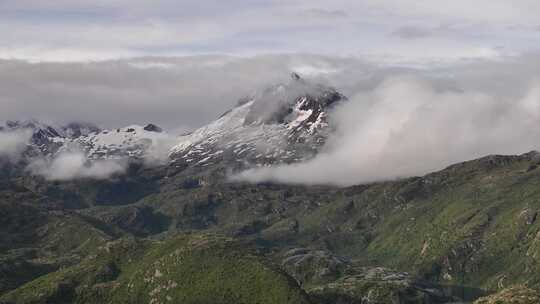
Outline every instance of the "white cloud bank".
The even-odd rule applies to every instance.
[[[513,154],[525,152],[540,147],[540,82],[535,82],[516,99],[503,97],[491,91],[438,89],[432,81],[424,80],[417,76],[389,77],[376,87],[357,94],[333,114],[332,121],[337,127],[337,135],[328,142],[325,150],[312,160],[304,163],[248,170],[233,178],[254,182],[272,181],[285,183],[350,185],[417,175],[440,169],[453,163],[491,154]]]
[[[57,181],[64,181],[68,180],[89,178],[90,179],[105,179],[109,178],[115,174],[123,173],[126,169],[127,164],[123,162],[114,160],[101,160],[89,161],[82,152],[62,152],[51,160],[39,159],[34,160],[28,167],[28,168],[33,174],[42,176],[48,180]]]
[[[0,131],[0,158],[6,158],[10,161],[16,161],[24,150],[26,146],[30,139],[31,133],[27,132],[20,132],[22,131],[12,132]]]

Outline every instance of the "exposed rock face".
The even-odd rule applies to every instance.
[[[326,282],[337,278],[344,273],[347,269],[351,267],[350,263],[347,259],[334,255],[329,252],[321,250],[310,250],[302,248],[297,248],[289,250],[285,253],[282,263],[283,268],[301,284],[317,282]]]
[[[407,273],[401,272],[396,272],[385,268],[377,267],[362,267],[351,270],[351,274],[344,276],[333,282],[311,288],[308,292],[322,303],[333,303],[374,304],[391,304],[396,303],[419,304],[436,304],[451,303],[458,300],[458,299],[446,294],[443,290],[432,284],[416,280]]]
[[[159,127],[153,124],[150,124],[146,125],[143,129],[146,131],[152,132],[156,132],[159,133],[163,131],[162,128]]]
[[[394,271],[383,267],[364,267],[353,261],[322,250],[312,250],[301,248],[296,248],[285,252],[282,264],[283,269],[293,277],[320,303],[337,303],[380,304],[392,303],[425,304],[446,303],[457,300],[451,293],[434,284],[419,280],[407,273]]]

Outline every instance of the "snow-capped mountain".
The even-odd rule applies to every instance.
[[[332,129],[328,121],[328,112],[337,104],[347,98],[333,88],[308,82],[293,73],[291,80],[287,83],[275,85],[240,100],[237,106],[225,113],[215,121],[186,135],[174,138],[152,123],[145,126],[134,125],[116,129],[105,130],[89,123],[71,123],[64,126],[43,123],[35,120],[19,122],[11,121],[0,127],[0,131],[9,132],[23,131],[30,136],[24,156],[31,158],[41,157],[52,158],[63,152],[82,152],[88,160],[121,159],[169,160],[174,167],[205,167],[218,163],[234,169],[239,169],[255,166],[268,166],[273,164],[299,162],[313,157],[324,144]]]
[[[100,132],[100,129],[95,125],[87,123],[71,123],[63,126],[45,123],[37,120],[29,120],[25,121],[7,121],[4,126],[0,126],[0,131],[7,132],[15,132],[20,134],[20,136],[28,136],[28,146],[24,153],[26,157],[46,156],[55,154],[58,150],[62,148],[66,142],[72,141],[81,136],[85,136],[94,133]]]
[[[170,145],[170,136],[159,127],[153,124],[149,124],[145,126],[133,125],[127,127],[111,130],[104,130],[76,138],[71,144],[82,148],[87,155],[89,159],[116,158],[160,158],[161,154],[165,154]]]
[[[177,166],[208,166],[218,163],[226,162],[231,166],[237,168],[296,162],[308,159],[314,156],[324,144],[331,129],[327,119],[329,110],[335,105],[346,98],[334,89],[323,85],[309,83],[293,72],[292,78],[288,83],[276,85],[247,98],[242,99],[236,107],[222,115],[219,119],[189,134],[180,137],[178,144],[171,149],[170,158]]]
[[[89,159],[134,158],[144,158],[151,154],[154,158],[157,151],[167,144],[170,137],[155,125],[149,124],[143,127],[136,125],[110,130],[103,130],[92,124],[86,123],[72,123],[62,126],[44,123],[36,120],[27,121],[7,121],[4,126],[0,126],[0,131],[9,132],[19,132],[29,135],[25,157],[53,157],[60,152],[71,151],[83,152]]]

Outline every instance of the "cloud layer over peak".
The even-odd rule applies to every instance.
[[[358,93],[331,116],[338,132],[326,146],[326,150],[306,163],[251,169],[232,178],[254,182],[274,181],[286,183],[351,185],[423,174],[441,169],[450,164],[490,154],[517,154],[540,148],[540,82],[534,82],[515,99],[502,97],[490,92],[472,90],[464,91],[446,89],[438,90],[432,82],[413,75],[387,78],[373,89]]]

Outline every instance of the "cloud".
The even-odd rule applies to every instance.
[[[397,37],[406,40],[418,40],[426,38],[437,39],[439,42],[443,39],[449,39],[454,40],[459,39],[465,33],[473,33],[479,30],[479,28],[468,24],[453,24],[450,23],[446,24],[440,24],[435,26],[431,25],[412,25],[402,26],[391,32],[390,36]],[[476,37],[480,40],[481,35]]]
[[[91,63],[33,63],[11,60],[0,60],[0,108],[0,120],[24,120],[33,118],[63,124],[75,121],[90,121],[104,128],[115,128],[133,124],[154,123],[166,129],[183,132],[194,129],[214,119],[235,105],[239,99],[269,85],[286,81],[291,71],[297,69],[306,77],[326,77],[345,67],[362,69],[367,65],[360,60],[344,59],[310,55],[270,55],[242,58],[227,56],[202,56],[175,58],[147,58]]]
[[[0,158],[5,158],[9,161],[17,161],[21,155],[24,151],[29,141],[31,136],[31,132],[21,131],[0,131]]]
[[[396,30],[397,31],[392,32],[392,35],[404,39],[416,39],[428,37],[432,35],[433,33],[432,31],[423,28],[410,26],[404,26],[406,27],[401,27]]]
[[[147,166],[154,166],[166,164],[170,160],[169,156],[171,148],[178,144],[178,140],[177,136],[173,136],[168,134],[160,133],[160,135],[152,138],[152,142],[147,151],[145,156],[143,160]]]
[[[357,57],[324,56],[304,54],[276,55],[248,57],[218,56],[201,56],[174,58],[155,57],[92,63],[32,63],[10,60],[0,60],[0,120],[26,120],[31,118],[63,124],[75,121],[89,121],[103,128],[116,128],[134,124],[154,123],[176,134],[192,130],[213,120],[236,104],[239,99],[272,84],[286,82],[291,72],[296,71],[306,78],[332,85],[348,96],[352,96],[360,90],[373,86],[384,77],[405,69],[372,63]],[[434,63],[414,62],[410,73],[437,75],[438,82],[452,83],[457,82],[464,87],[485,84],[484,90],[494,90],[503,95],[522,86],[540,67],[537,55],[504,58],[497,55],[497,51],[488,49],[472,49],[460,54],[448,47],[447,51],[463,56],[480,53],[501,62],[472,59],[455,62],[449,68],[441,69],[441,63],[448,65],[445,61]]]
[[[287,76],[289,72],[286,65],[282,64],[257,77],[251,77],[276,60],[248,60],[236,61],[222,55],[212,57],[144,59],[98,63],[38,63],[34,64],[18,61],[0,61],[0,105],[1,109],[0,120],[23,120],[33,118],[41,120],[65,123],[72,121],[90,121],[106,128],[113,128],[133,124],[155,123],[169,129],[189,130],[213,119],[235,104],[238,99],[250,93],[254,89]]]
[[[83,152],[70,151],[72,152],[62,152],[51,159],[36,159],[28,166],[28,170],[33,174],[42,176],[48,180],[57,181],[63,181],[77,179],[106,179],[116,174],[123,173],[126,169],[127,164],[117,160],[102,160],[88,161]]]
[[[39,61],[79,61],[102,60],[148,56],[174,56],[212,54],[249,55],[267,53],[309,53],[346,55],[384,52],[402,58],[405,50],[417,57],[452,55],[439,47],[439,43],[425,39],[421,43],[431,51],[404,45],[385,34],[403,24],[423,24],[427,30],[441,24],[454,24],[465,25],[446,42],[460,49],[481,48],[507,43],[512,50],[521,52],[536,48],[538,39],[525,34],[536,25],[540,4],[531,0],[518,0],[510,2],[503,0],[481,0],[474,2],[462,0],[449,1],[377,0],[337,0],[330,3],[321,0],[263,1],[202,1],[185,0],[180,3],[171,0],[145,1],[57,1],[25,0],[0,2],[0,58]],[[417,37],[424,34],[410,28],[398,30],[396,34],[406,37]],[[504,35],[507,27],[524,28],[511,35]]]
[[[345,12],[346,11],[340,10],[324,9],[318,8],[314,8],[303,11],[304,15],[317,18],[346,18],[350,16]]]
[[[248,170],[233,178],[255,182],[269,181],[306,184],[334,184],[342,186],[419,175],[441,169],[450,164],[490,154],[517,154],[540,148],[540,81],[534,81],[515,98],[504,97],[493,91],[468,90],[443,88],[433,80],[425,79],[416,75],[387,78],[374,88],[358,94],[332,114],[332,122],[337,128],[337,133],[327,144],[324,151],[312,160],[304,163]]]
[[[328,74],[338,73],[340,70],[332,67],[318,66],[315,64],[311,64],[309,65],[293,66],[292,65],[291,70],[299,74],[303,77],[313,77]]]

